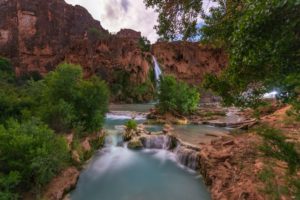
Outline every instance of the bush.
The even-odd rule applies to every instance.
[[[136,130],[137,128],[137,122],[135,120],[131,119],[125,123],[126,129],[129,130]]]
[[[10,61],[4,58],[0,57],[0,81],[2,82],[6,82],[13,83],[15,80],[15,74],[13,68],[13,67],[10,62]]]
[[[13,118],[20,121],[26,111],[31,108],[32,104],[32,99],[28,96],[25,93],[25,91],[12,85],[8,84],[0,84],[0,124],[5,123],[6,119]]]
[[[188,114],[194,112],[197,108],[200,98],[200,96],[196,88],[188,86],[187,84],[181,81],[177,81],[174,77],[170,76],[166,76],[162,78],[161,77],[160,87],[158,96],[159,102],[157,106],[160,112],[164,113],[168,112],[182,114]]]
[[[133,103],[133,102],[137,103],[148,102],[153,99],[155,95],[154,82],[151,81],[150,73],[148,79],[143,83],[137,84],[133,82],[130,81],[130,73],[125,71],[115,71],[113,75],[113,82],[111,85],[111,92],[113,96],[114,100],[127,102],[128,103]]]
[[[98,42],[96,41],[107,39],[110,35],[107,33],[102,31],[97,28],[90,28],[87,33],[88,37],[89,40],[94,43],[94,42]]]
[[[17,194],[13,191],[14,189],[20,181],[20,176],[18,172],[13,172],[13,171],[8,174],[9,175],[4,175],[0,173],[0,200],[13,200],[18,199],[18,194]]]
[[[5,188],[4,192],[26,190],[34,187],[38,189],[43,185],[44,185],[53,177],[65,166],[69,159],[66,141],[61,138],[56,136],[53,131],[47,128],[48,127],[39,121],[34,119],[27,122],[19,123],[15,121],[9,121],[6,127],[0,125],[0,173],[5,177],[9,177],[9,179],[5,178],[6,182],[0,181],[0,187]]]
[[[266,155],[277,159],[282,160],[288,163],[289,169],[290,172],[293,173],[299,168],[300,164],[300,156],[298,152],[296,151],[294,143],[286,142],[287,138],[278,130],[264,126],[262,126],[257,130],[258,134],[262,136],[264,139],[264,143],[260,148]]]
[[[108,102],[109,92],[105,83],[94,76],[88,80],[83,80],[82,70],[81,67],[69,64],[62,64],[54,71],[48,74],[45,79],[38,82],[33,83],[31,89],[32,94],[31,95],[35,97],[35,101],[38,109],[36,114],[53,129],[58,132],[65,132],[74,129],[78,130],[80,132],[91,132],[99,130],[102,126],[104,122],[104,116],[108,109]]]

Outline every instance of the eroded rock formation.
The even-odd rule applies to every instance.
[[[64,62],[79,64],[83,67],[85,77],[89,77],[93,75],[98,75],[109,83],[112,90],[113,100],[122,101],[133,102],[134,99],[138,101],[149,101],[153,97],[155,84],[151,80],[151,75],[152,61],[151,54],[141,50],[138,43],[142,33],[127,29],[123,29],[115,35],[111,34],[101,26],[100,22],[93,19],[86,9],[80,6],[73,6],[68,4],[63,0],[0,0],[0,55],[9,58],[14,66],[17,76],[26,76],[34,74],[39,74],[44,75],[50,71],[55,69],[59,63]],[[226,66],[226,59],[221,50],[205,47],[201,47],[195,43],[182,42],[168,43],[161,42],[153,45],[152,52],[159,60],[165,73],[175,74],[178,78],[186,81],[190,83],[200,83],[204,74],[210,72],[217,73]]]
[[[198,84],[202,81],[205,74],[210,73],[219,73],[223,69],[224,69],[227,63],[227,59],[225,54],[222,50],[199,44],[200,43],[184,42],[158,42],[152,46],[152,52],[157,58],[165,74],[172,74],[180,79],[192,84]]]
[[[140,33],[132,30],[122,30],[115,36],[111,35],[101,27],[100,22],[94,20],[87,10],[80,6],[73,6],[69,5],[62,0],[52,0],[48,1],[40,0],[0,0],[0,55],[10,58],[18,75],[34,72],[38,72],[42,75],[54,69],[60,63],[64,61],[82,65],[86,76],[89,76],[96,73],[109,81],[113,81],[111,71],[121,69],[133,74],[130,78],[134,82],[139,83],[144,82],[148,75],[149,69],[149,64],[146,59],[147,55],[140,50],[137,44]],[[90,38],[90,34],[94,34],[94,38]]]

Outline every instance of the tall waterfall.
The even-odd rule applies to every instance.
[[[160,77],[162,74],[162,72],[160,68],[159,64],[157,60],[154,56],[152,56],[153,58],[154,67],[155,77],[157,85],[157,86],[159,85]]]

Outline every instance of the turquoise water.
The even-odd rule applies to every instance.
[[[127,200],[206,200],[210,199],[209,194],[201,179],[194,173],[188,172],[177,165],[171,153],[162,150],[158,151],[148,151],[140,152],[132,151],[122,147],[114,147],[103,150],[104,152],[97,154],[86,170],[82,172],[76,189],[71,196],[71,200]]]
[[[185,169],[177,163],[175,154],[169,152],[165,150],[153,150],[133,151],[120,146],[122,126],[131,117],[112,114],[107,116],[105,127],[108,133],[106,147],[97,153],[87,167],[81,174],[76,188],[69,197],[73,200],[210,200],[210,195],[200,175],[195,172]],[[138,109],[138,113],[146,109],[142,106],[129,106],[133,109]],[[137,122],[141,123],[144,121],[143,117],[139,117]],[[161,127],[151,127],[156,130]],[[130,109],[127,106],[123,111]]]

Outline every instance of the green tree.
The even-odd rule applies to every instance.
[[[177,81],[173,76],[166,76],[162,78],[161,77],[160,87],[158,96],[159,102],[157,106],[161,113],[169,112],[181,114],[188,114],[196,110],[199,103],[200,97],[200,96],[196,88],[192,87],[181,81]]]
[[[13,83],[15,80],[15,75],[14,70],[9,60],[5,58],[1,57],[0,58],[0,82],[6,82]]]
[[[19,172],[17,172],[11,171],[9,174],[5,175],[1,174],[1,171],[0,174],[0,200],[13,200],[18,199],[18,194],[14,191],[16,186],[17,186],[20,181],[20,177]]]
[[[158,19],[159,24],[155,28],[160,36],[165,40],[172,40],[177,39],[179,35],[183,35],[183,39],[187,39],[193,36],[197,35],[197,25],[202,9],[202,1],[186,0],[173,1],[157,0],[144,0],[147,7],[151,7],[156,9],[159,14]]]
[[[27,122],[19,123],[12,120],[8,122],[6,126],[0,126],[0,174],[5,177],[11,177],[5,181],[0,181],[0,187],[4,187],[4,191],[17,191],[29,189],[32,187],[38,188],[45,184],[65,166],[69,159],[69,155],[65,140],[55,135],[54,132],[38,120],[33,119]]]
[[[104,116],[108,109],[108,101],[109,93],[106,84],[102,81],[95,77],[85,80],[83,78],[82,67],[69,64],[61,64],[56,70],[48,74],[45,79],[32,84],[31,95],[35,97],[35,101],[37,105],[37,115],[48,124],[52,128],[58,132],[65,132],[71,129],[76,129],[83,132],[91,132],[99,130],[101,128],[104,121]]]
[[[256,0],[252,1],[246,0],[213,0],[220,5],[216,8],[212,8],[209,15],[205,15],[204,11],[199,11],[201,5],[201,1],[184,0],[182,1],[145,0],[147,6],[156,6],[160,16],[158,33],[166,38],[172,38],[179,34],[184,36],[184,40],[192,36],[187,28],[198,29],[192,17],[202,17],[206,23],[196,31],[202,42],[205,42],[223,48],[229,56],[229,62],[228,66],[220,76],[210,75],[206,80],[204,86],[212,89],[223,98],[226,104],[231,104],[256,107],[260,102],[262,94],[273,89],[280,91],[280,96],[284,97],[295,104],[299,104],[299,91],[293,86],[300,73],[300,4],[298,0],[289,0],[285,1],[279,0]],[[190,14],[192,16],[186,20],[187,25],[182,27],[180,20],[185,19],[185,16]]]
[[[145,37],[141,37],[139,40],[138,44],[141,50],[145,52],[149,52],[151,47],[151,44],[149,40]]]

